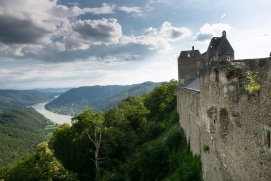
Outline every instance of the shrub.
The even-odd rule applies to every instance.
[[[209,146],[208,145],[204,145],[203,150],[205,152],[209,152]]]

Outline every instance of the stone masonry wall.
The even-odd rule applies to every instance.
[[[180,121],[181,126],[184,128],[185,133],[187,141],[190,141],[190,147],[191,151],[195,154],[200,154],[200,137],[199,116],[199,105],[200,101],[199,92],[187,90],[188,89],[180,89],[178,95],[183,98],[181,99],[180,99],[178,107],[182,109],[178,109],[180,115],[183,115],[181,120]]]
[[[247,180],[258,180],[271,180],[271,147],[270,143],[271,127],[271,60],[266,58],[264,59],[242,60],[234,61],[234,64],[239,65],[238,72],[230,70],[236,68],[232,63],[226,62],[215,62],[200,71],[200,93],[194,91],[183,89],[178,89],[178,110],[180,114],[180,123],[185,131],[187,137],[190,141],[190,146],[193,153],[201,155],[203,170],[203,176],[204,180]],[[257,81],[261,86],[260,91],[250,94],[244,91],[244,86],[247,82],[246,78],[243,74],[248,71],[257,73]]]

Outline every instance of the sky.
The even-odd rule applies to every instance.
[[[271,0],[250,1],[244,0],[222,0],[218,1],[210,0],[138,0],[134,1],[114,0],[17,0],[0,0],[0,89],[21,89],[74,87],[98,85],[129,85],[148,81],[159,82],[177,79],[177,58],[182,50],[190,50],[193,46],[202,53],[206,51],[211,38],[221,36],[224,29],[227,33],[227,37],[234,50],[236,59],[269,57],[271,49],[271,10]]]

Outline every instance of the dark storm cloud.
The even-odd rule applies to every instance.
[[[117,38],[121,36],[121,26],[118,24],[116,19],[102,19],[100,20],[95,20],[93,21],[89,20],[81,21],[81,20],[74,23],[73,27],[73,31],[78,32],[83,38],[87,39],[91,39],[97,41],[110,41],[113,39]]]
[[[80,35],[84,37],[84,38],[88,38],[90,37],[98,40],[102,39],[106,39],[110,38],[110,34],[108,32],[112,31],[113,29],[114,28],[110,27],[103,25],[99,25],[95,28],[84,23],[85,24],[80,24],[73,27],[73,30],[80,33]]]
[[[9,16],[1,15],[0,18],[0,42],[4,43],[5,44],[33,44],[38,43],[40,39],[47,35],[50,32],[46,30],[35,25],[31,20],[27,20],[25,19],[23,20],[19,19]]]

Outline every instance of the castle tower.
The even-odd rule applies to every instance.
[[[208,54],[206,62],[207,61],[227,61],[234,60],[234,51],[231,45],[227,39],[226,35],[226,31],[224,30],[221,37],[213,37],[211,40],[207,50],[207,54]]]
[[[204,59],[203,59],[199,50],[195,50],[194,47],[195,46],[192,46],[192,50],[182,51],[181,52],[178,58],[178,77],[179,85],[183,85],[192,80],[198,76],[198,72],[202,66],[203,64]]]

